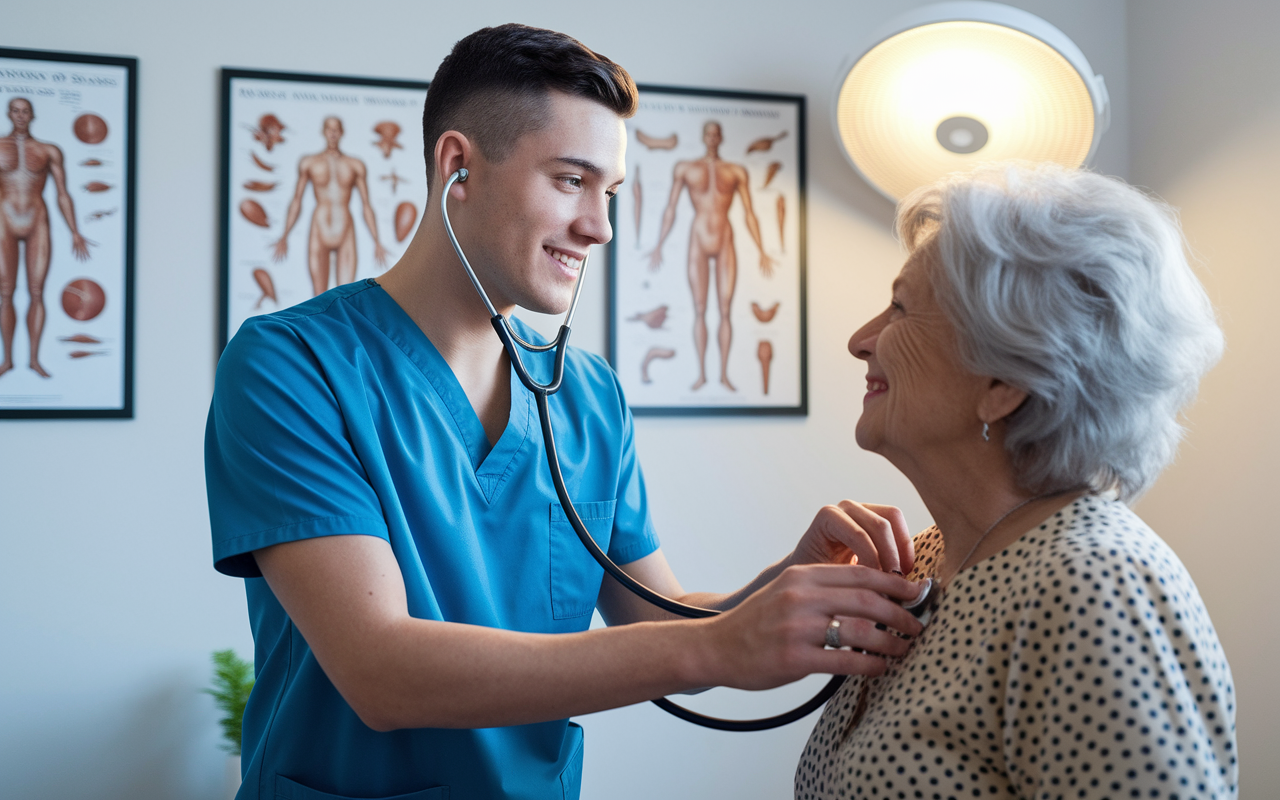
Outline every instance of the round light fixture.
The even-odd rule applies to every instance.
[[[1109,122],[1109,98],[1102,76],[1095,75],[1083,53],[1064,33],[1046,21],[1020,9],[993,2],[949,2],[920,8],[898,18],[880,31],[838,84],[835,108],[836,135],[854,168],[878,191],[896,201],[914,189],[955,171],[967,170],[984,161],[1013,159],[1056,162],[1072,168],[1087,164]]]

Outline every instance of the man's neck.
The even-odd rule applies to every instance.
[[[425,220],[401,260],[378,280],[386,291],[419,327],[446,361],[464,390],[493,443],[505,426],[509,410],[509,363],[501,342],[494,333],[488,312],[453,250],[438,221]],[[505,316],[512,309],[499,309]]]
[[[379,282],[448,359],[454,352],[462,356],[475,349],[480,358],[492,360],[503,348],[494,335],[487,310],[442,231],[436,235],[430,220],[424,220],[422,227],[398,262],[380,278]]]

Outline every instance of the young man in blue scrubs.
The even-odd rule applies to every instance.
[[[514,375],[484,308],[451,248],[434,197],[407,252],[383,277],[333,289],[296,307],[247,321],[221,357],[207,431],[206,466],[216,568],[246,580],[258,679],[244,716],[244,798],[577,798],[581,777],[582,734],[567,718],[704,686],[768,689],[814,673],[876,673],[906,645],[876,622],[911,635],[921,628],[894,600],[913,599],[919,588],[890,572],[911,569],[910,538],[897,510],[846,502],[821,511],[794,551],[733,595],[687,593],[669,570],[650,522],[628,406],[609,367],[598,357],[571,349],[563,387],[550,403],[570,493],[600,545],[639,581],[686,603],[727,610],[710,620],[674,620],[633,597],[604,575],[577,541],[552,490],[534,403]],[[588,247],[609,241],[608,203],[625,179],[625,119],[636,111],[636,87],[622,68],[563,34],[512,25],[482,30],[458,42],[431,83],[423,119],[430,193],[463,166],[471,176],[450,190],[450,212],[459,238],[497,309],[563,313]],[[840,620],[843,643],[869,652],[823,649],[831,618]],[[587,630],[597,606],[611,627]]]

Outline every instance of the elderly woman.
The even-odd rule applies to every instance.
[[[1103,797],[1224,798],[1237,796],[1235,701],[1229,667],[1197,590],[1177,556],[1125,505],[1146,490],[1173,457],[1181,432],[1178,416],[1223,348],[1213,310],[1184,258],[1181,234],[1171,211],[1121,182],[1086,172],[1006,165],[943,181],[903,200],[896,227],[910,254],[892,288],[890,307],[853,334],[848,350],[867,365],[867,390],[856,432],[860,447],[881,454],[911,480],[937,524],[917,536],[913,581],[931,577],[937,588],[929,623],[905,657],[892,659],[882,676],[850,678],[825,709],[800,760],[795,783],[796,798]]]

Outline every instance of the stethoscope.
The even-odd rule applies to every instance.
[[[492,304],[456,238],[448,216],[447,203],[448,193],[454,183],[467,181],[468,171],[463,167],[452,174],[442,189],[440,204],[444,226],[457,255],[490,315],[490,320],[521,382],[535,396],[552,483],[567,518],[583,545],[606,572],[635,595],[668,612],[687,618],[702,618],[718,615],[720,611],[683,604],[657,593],[634,579],[615,564],[597,544],[577,513],[564,481],[556,448],[547,399],[561,388],[568,337],[588,259],[583,259],[566,316],[554,341],[545,345],[537,345],[526,341],[513,331],[509,322]],[[801,706],[777,716],[753,720],[729,720],[703,715],[662,698],[651,701],[658,707],[686,721],[710,728],[729,731],[762,731],[783,726],[807,716],[827,702],[846,680],[846,676],[834,676],[820,692]],[[532,378],[521,357],[520,347],[532,353],[544,353],[554,350],[553,374],[549,382],[542,384]]]

